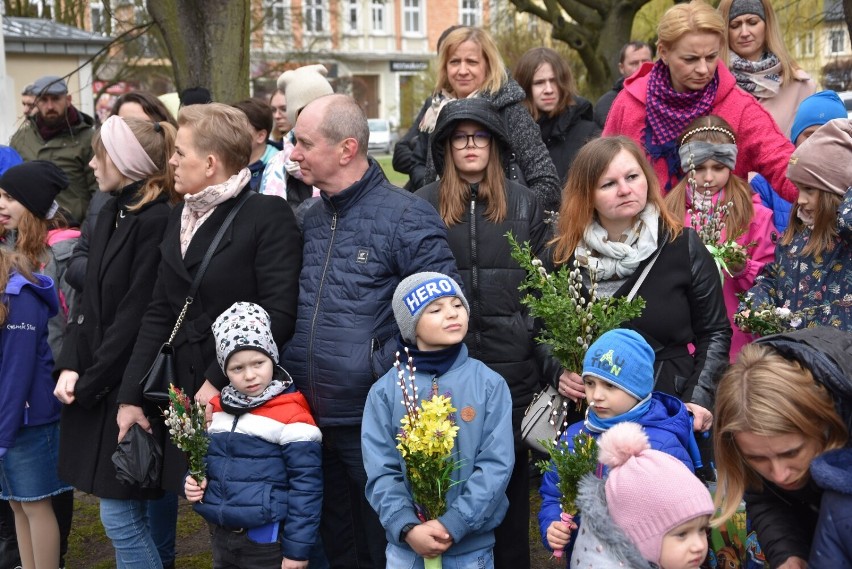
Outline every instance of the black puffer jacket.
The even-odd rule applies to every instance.
[[[575,103],[567,108],[557,116],[552,118],[544,116],[538,119],[538,124],[542,133],[542,138],[556,168],[560,181],[564,185],[571,165],[576,155],[586,142],[601,135],[601,129],[593,120],[593,112],[591,103],[580,97],[575,97]]]
[[[763,490],[759,492],[747,492],[745,496],[747,515],[753,524],[763,551],[772,567],[779,566],[788,558],[793,556],[808,559],[814,533],[819,516],[822,491],[812,479],[802,490],[787,491],[764,480]],[[852,433],[852,333],[826,326],[805,329],[794,332],[769,336],[759,339],[756,343],[769,345],[788,358],[798,360],[813,373],[815,379],[825,386],[832,394],[836,409],[846,424],[848,430]]]
[[[507,215],[501,223],[495,223],[484,217],[486,202],[477,196],[477,184],[472,184],[468,212],[462,221],[448,228],[448,237],[471,309],[469,329],[465,342],[471,356],[484,362],[506,380],[512,394],[513,408],[513,429],[517,436],[524,411],[539,388],[540,371],[534,352],[534,341],[526,309],[521,305],[518,287],[526,273],[511,257],[509,244],[505,234],[510,230],[519,242],[529,241],[532,249],[538,255],[542,255],[546,240],[546,228],[542,218],[542,209],[530,189],[506,179]],[[433,147],[442,147],[458,120],[475,120],[490,130],[496,142],[504,146],[509,144],[498,116],[483,99],[467,99],[447,104],[436,125]],[[433,182],[415,193],[439,209],[440,182]],[[436,154],[437,162],[443,170],[443,152]]]

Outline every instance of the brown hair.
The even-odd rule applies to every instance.
[[[772,347],[760,344],[750,344],[743,347],[736,361],[722,377],[716,393],[714,443],[717,472],[717,491],[714,503],[722,509],[714,525],[720,525],[734,514],[746,490],[761,490],[763,478],[752,469],[741,454],[734,438],[735,433],[749,432],[764,436],[796,434],[819,442],[822,452],[841,447],[848,441],[849,435],[842,419],[835,410],[832,396],[824,386],[815,380],[811,371],[796,360],[786,359]]]
[[[812,231],[807,243],[799,253],[804,256],[819,255],[827,251],[831,251],[835,246],[838,235],[837,225],[838,211],[843,197],[828,191],[819,191],[818,205],[814,214],[814,221]],[[785,246],[790,245],[796,235],[805,229],[805,224],[798,216],[799,204],[794,202],[791,211],[789,223],[779,243]]]
[[[668,9],[661,18],[657,26],[658,50],[660,45],[670,50],[673,45],[685,35],[689,33],[704,33],[715,34],[719,36],[723,47],[727,44],[727,29],[724,21],[717,10],[702,0],[693,0],[688,3],[678,4]]]
[[[121,106],[130,102],[138,104],[142,107],[143,112],[153,121],[160,122],[167,122],[177,129],[177,122],[172,114],[162,102],[157,97],[150,93],[143,91],[136,91],[123,94],[117,98],[110,114],[113,115],[118,115]]]
[[[57,211],[51,219],[44,219],[37,216],[28,209],[24,208],[21,214],[17,229],[17,237],[14,249],[29,263],[29,270],[33,272],[41,271],[46,263],[46,253],[50,247],[47,242],[48,232],[57,229],[65,229],[70,226],[61,211]]]
[[[255,98],[249,98],[233,103],[232,106],[242,111],[247,117],[254,130],[258,131],[265,130],[268,138],[272,132],[273,126],[273,109],[270,104]]]
[[[439,213],[448,227],[461,221],[471,197],[470,185],[460,177],[453,159],[451,141],[453,129],[448,129],[448,135],[444,147],[444,167],[439,189]],[[486,202],[485,217],[494,223],[500,223],[505,219],[507,211],[506,185],[498,139],[492,135],[489,151],[489,160],[482,180],[479,184],[477,194]],[[488,130],[484,125],[478,123],[483,129]],[[470,118],[464,121],[477,122]]]
[[[569,106],[573,104],[576,91],[574,79],[567,61],[557,51],[544,47],[529,49],[517,62],[513,71],[513,76],[526,93],[524,104],[537,122],[541,114],[532,100],[533,77],[542,64],[549,64],[553,71],[559,92],[559,99],[555,108],[549,113],[548,117],[555,117],[562,113]]]
[[[174,188],[174,170],[169,161],[175,150],[176,129],[168,122],[155,123],[138,119],[129,118],[123,119],[148,156],[159,170],[147,177],[144,184],[139,188],[133,201],[133,205],[127,208],[130,212],[137,210],[165,193],[171,203],[177,203],[179,197]],[[96,131],[92,140],[93,151],[102,162],[108,155],[102,140],[100,131]]]
[[[183,106],[178,117],[179,128],[189,128],[194,132],[193,143],[199,154],[213,154],[224,166],[228,176],[235,174],[248,165],[252,148],[252,138],[249,121],[243,112],[231,106],[219,103],[211,103]]]
[[[486,74],[479,91],[486,93],[495,93],[507,82],[508,77],[503,60],[493,39],[487,31],[476,27],[460,27],[447,34],[441,45],[438,58],[438,71],[434,95],[438,94],[443,90],[452,91],[448,78],[447,67],[450,58],[461,44],[471,40],[480,47],[486,68]]]
[[[753,217],[752,191],[748,183],[731,172],[729,179],[720,198],[721,203],[732,202],[732,206],[729,210],[725,221],[727,238],[734,239],[746,232]],[[735,144],[735,140],[718,130],[706,130],[692,134],[685,138],[691,131],[704,127],[720,127],[730,132],[736,137],[736,133],[728,123],[720,117],[715,115],[708,115],[694,120],[686,127],[680,139],[681,146],[690,141],[699,141],[715,144]],[[672,215],[683,218],[686,208],[687,181],[688,174],[666,195],[664,200],[666,207]]]
[[[764,11],[765,17],[764,21],[765,25],[764,48],[778,57],[781,65],[782,84],[784,79],[795,80],[795,72],[801,68],[788,51],[785,44],[778,20],[771,3],[766,0],[759,0]],[[733,0],[720,0],[718,10],[725,24],[726,40],[723,44],[721,56],[728,65],[731,50],[727,39],[730,25],[729,16]]]
[[[674,216],[665,209],[658,180],[654,171],[641,150],[633,140],[625,136],[596,138],[584,145],[578,153],[569,171],[567,180],[563,190],[556,235],[550,243],[554,246],[554,261],[559,264],[567,262],[580,242],[587,226],[595,219],[594,200],[599,181],[606,171],[613,159],[623,150],[627,151],[638,163],[647,181],[647,203],[658,207],[660,218],[673,241],[682,232],[682,218]]]
[[[4,248],[0,248],[0,290],[5,290],[12,272],[17,272],[27,280],[34,283],[37,282],[27,260],[17,253]],[[8,298],[4,296],[3,302],[0,302],[0,325],[4,324],[8,316],[9,309],[8,302]]]

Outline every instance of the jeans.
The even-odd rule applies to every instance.
[[[361,450],[360,430],[359,426],[326,427],[322,429],[323,443],[323,467],[324,485],[323,508],[321,523],[321,533],[329,566],[333,569],[381,569],[386,567],[385,559],[386,537],[378,517],[365,497],[366,477]]]
[[[494,569],[494,557],[492,548],[488,548],[457,555],[442,555],[442,568],[447,569]],[[389,544],[386,551],[388,569],[424,569],[424,559],[410,549],[391,544]]]
[[[175,554],[176,531],[178,512],[178,496],[173,492],[166,490],[164,495],[160,499],[147,501],[147,516],[150,533],[164,567],[174,567]]]
[[[101,521],[115,549],[117,569],[162,569],[160,558],[149,530],[146,503],[141,500],[130,500],[100,499],[100,506]]]

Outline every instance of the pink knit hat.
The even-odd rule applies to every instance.
[[[704,485],[681,461],[663,452],[651,449],[647,436],[640,425],[628,421],[613,426],[599,438],[599,461],[610,468],[605,487],[608,510],[614,522],[623,530],[646,560],[659,564],[663,538],[669,531],[690,520],[705,515],[711,515],[715,510],[710,494]]]
[[[852,121],[845,118],[830,120],[822,126],[800,146],[795,150],[788,163],[787,178],[799,186],[806,186],[843,196],[852,184]]]

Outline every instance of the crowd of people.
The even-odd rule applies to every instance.
[[[185,497],[209,524],[214,568],[419,568],[439,556],[444,567],[529,569],[530,517],[537,516],[543,545],[572,567],[716,568],[707,534],[735,515],[742,502],[765,559],[773,569],[852,567],[852,123],[837,95],[817,88],[786,51],[771,0],[722,0],[718,9],[696,0],[669,8],[658,22],[656,46],[630,41],[618,55],[622,78],[595,104],[579,95],[569,64],[554,49],[533,48],[508,69],[491,35],[484,29],[453,25],[439,39],[435,88],[393,154],[394,167],[410,177],[405,189],[396,188],[368,152],[369,127],[361,104],[335,92],[321,64],[283,72],[269,101],[212,102],[204,89],[190,90],[176,118],[156,97],[140,91],[123,95],[100,127],[73,105],[64,79],[47,75],[28,87],[27,118],[0,155],[0,324],[0,391],[7,410],[0,420],[0,569],[64,568],[75,489],[95,496],[119,569],[174,568],[178,500]],[[543,324],[530,316],[519,289],[526,276],[505,236],[510,233],[536,256],[544,272],[568,266],[598,298],[643,299],[642,313],[592,342],[579,369],[566,369],[539,340]],[[552,468],[540,479],[541,508],[532,513],[529,496],[535,477],[521,427],[529,403],[547,385],[588,410],[571,412],[561,437],[570,445],[579,432],[599,440],[599,466],[579,484],[579,517],[562,512],[560,478]],[[443,512],[416,503],[401,427],[410,416],[413,399],[448,396],[452,406],[444,437],[455,438]],[[208,410],[206,475],[188,474],[187,455],[171,442],[161,407],[146,397],[145,379],[166,340],[171,346],[175,386]],[[164,450],[154,482],[131,484],[119,479],[112,459],[117,445],[141,431]],[[760,337],[743,322],[759,312],[783,319],[785,332]],[[717,253],[726,247],[740,252],[725,263]]]

